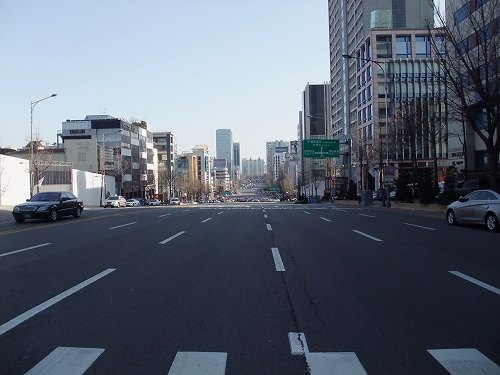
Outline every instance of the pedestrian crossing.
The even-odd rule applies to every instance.
[[[290,355],[300,355],[305,357],[310,375],[368,375],[368,374],[355,352],[311,352],[308,347],[305,334],[296,332],[289,332]],[[101,348],[81,348],[59,347],[54,350],[29,371],[25,375],[83,375],[91,365],[99,366],[99,358],[105,350]],[[500,375],[500,366],[488,358],[475,348],[456,348],[454,349],[430,349],[426,351],[452,375]],[[230,356],[227,352],[180,352],[176,354],[167,375],[226,375],[226,364]]]
[[[197,209],[202,210],[260,210],[264,209],[273,210],[302,210],[300,211],[309,210],[334,210],[339,211],[356,210],[360,210],[360,207],[342,207],[320,206],[316,206],[310,205],[306,207],[302,205],[295,206],[293,205],[284,205],[280,206],[276,205],[267,205],[263,206],[255,205],[243,205],[237,204],[239,205],[210,206],[197,207]]]

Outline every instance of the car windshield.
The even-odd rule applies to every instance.
[[[32,197],[30,201],[59,201],[60,199],[60,193],[37,193]]]
[[[117,197],[109,197],[108,200],[116,200],[119,198]]]

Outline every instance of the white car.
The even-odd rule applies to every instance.
[[[170,205],[180,205],[180,200],[177,198],[172,198],[170,201]]]
[[[148,205],[151,206],[158,206],[160,205],[160,201],[157,199],[149,199],[147,202]]]
[[[117,208],[122,207],[126,207],[126,201],[124,197],[122,196],[111,196],[105,200],[104,205],[103,203],[104,208],[109,207],[113,208],[115,207]]]
[[[129,207],[136,207],[140,206],[140,202],[138,200],[134,199],[129,199],[127,200],[126,201],[126,206]]]
[[[492,190],[484,189],[486,190],[477,190],[470,193],[465,196],[460,197],[460,199],[448,205],[446,216],[448,223],[452,225],[463,224],[485,224],[488,230],[494,232],[499,231],[500,227],[499,223],[500,213],[500,194]]]

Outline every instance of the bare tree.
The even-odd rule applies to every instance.
[[[442,26],[440,33],[432,33],[430,25],[428,26],[430,38],[434,49],[438,52],[438,61],[446,76],[447,92],[450,113],[455,113],[463,117],[466,123],[484,143],[488,157],[490,184],[490,189],[498,189],[498,166],[500,143],[500,70],[499,56],[500,38],[498,24],[498,10],[500,6],[500,0],[483,1],[481,6],[475,7],[479,2],[473,4],[469,1],[459,0],[456,8],[445,10],[454,16],[449,18],[452,22],[446,22],[445,14],[436,7],[435,11],[438,21]],[[446,40],[446,48],[442,45]]]

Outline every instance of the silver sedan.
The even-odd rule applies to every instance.
[[[500,194],[499,194],[492,190],[477,190],[462,197],[457,201],[452,203],[448,206],[446,215],[448,223],[452,225],[460,224],[481,224],[486,225],[489,231],[499,231],[500,203]]]

